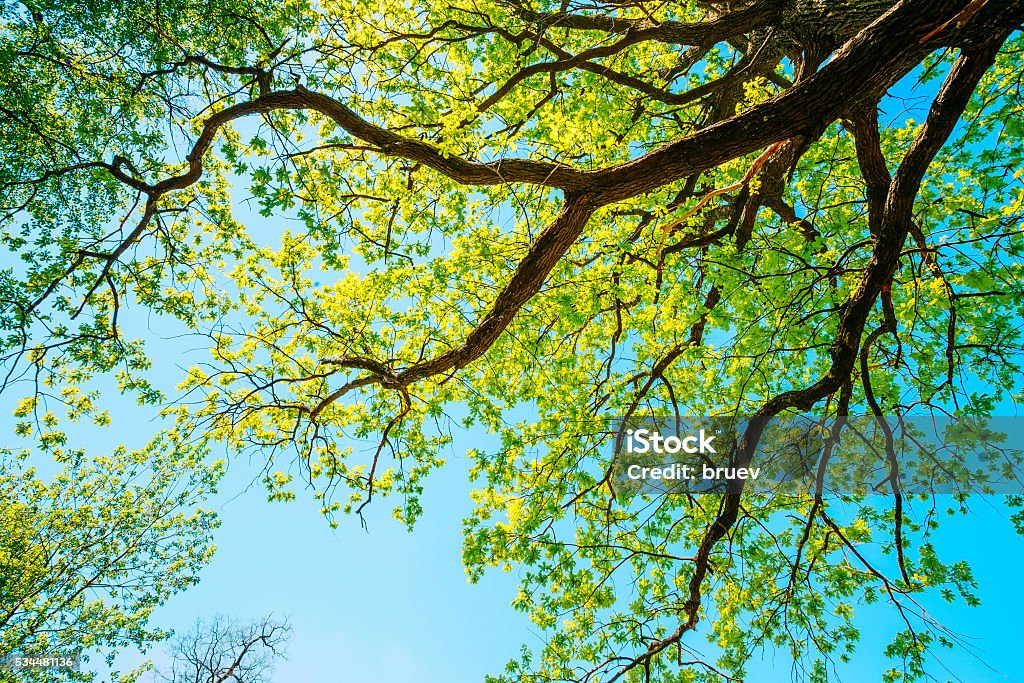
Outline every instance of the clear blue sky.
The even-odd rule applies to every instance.
[[[430,477],[424,498],[425,513],[412,534],[391,518],[388,501],[379,501],[368,510],[369,532],[362,530],[357,519],[342,517],[338,530],[331,530],[309,495],[290,503],[269,503],[260,485],[250,486],[260,463],[234,462],[215,502],[223,523],[216,536],[218,551],[198,585],[174,597],[155,613],[154,624],[186,632],[197,619],[222,614],[246,620],[272,613],[289,616],[293,629],[288,659],[278,664],[276,683],[445,683],[482,680],[485,673],[498,673],[523,644],[539,646],[542,638],[527,620],[508,605],[516,593],[516,574],[493,570],[478,585],[469,584],[461,564],[461,519],[470,511],[467,448],[491,445],[486,434],[459,432],[447,455],[448,465]],[[933,600],[926,604],[932,615],[973,643],[973,652],[945,651],[931,669],[939,680],[1024,683],[1018,658],[1018,624],[1022,606],[1019,577],[1024,561],[1024,538],[1013,534],[1001,496],[975,498],[971,517],[948,519],[935,540],[947,560],[970,559],[980,584],[981,607],[973,608]],[[896,625],[892,610],[872,608],[861,613],[862,646],[854,663],[841,670],[845,681],[876,681],[888,665],[880,653]],[[115,408],[113,430],[88,434],[97,450],[117,441],[140,443],[157,427],[124,406]],[[763,683],[789,683],[791,662],[786,653],[767,653],[752,664],[748,680]],[[123,658],[121,670],[143,658],[136,653]],[[164,657],[159,646],[148,655],[157,663]],[[11,421],[5,414],[0,426],[8,435]],[[691,641],[697,647],[705,645],[702,636]],[[164,369],[173,376],[173,364]]]
[[[386,502],[370,511],[370,533],[361,530],[356,519],[343,519],[338,531],[331,531],[307,498],[294,503],[267,503],[258,487],[222,505],[223,525],[217,536],[219,552],[198,586],[176,597],[158,613],[158,623],[185,630],[198,617],[220,613],[253,619],[269,612],[289,615],[294,628],[289,660],[279,664],[277,683],[332,682],[370,683],[480,681],[485,673],[498,673],[523,643],[539,645],[541,640],[526,618],[507,606],[515,594],[515,575],[493,570],[480,585],[468,584],[460,560],[460,521],[470,508],[465,459],[452,457],[448,466],[430,480],[424,503],[426,512],[412,534],[390,519]],[[947,650],[933,668],[934,675],[945,681],[944,666],[964,681],[1024,683],[1018,658],[1018,627],[1021,608],[1020,569],[1024,564],[1024,539],[1013,533],[1000,497],[977,498],[972,517],[948,519],[936,542],[951,554],[971,559],[979,581],[982,606],[974,609],[935,600],[928,605],[935,617],[974,643],[976,654]],[[844,681],[874,681],[887,667],[880,653],[895,623],[892,611],[872,608],[861,621],[863,645],[855,663],[845,669]],[[764,683],[790,682],[790,660],[783,652],[753,664],[749,680]],[[239,467],[224,489],[245,485]],[[472,434],[455,448],[471,446]]]

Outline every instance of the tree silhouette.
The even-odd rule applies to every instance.
[[[280,657],[290,634],[290,627],[287,621],[266,617],[258,621],[243,623],[221,616],[217,616],[208,621],[199,620],[191,631],[175,638],[170,648],[170,665],[157,672],[156,678],[167,683],[265,683],[272,680],[271,675],[275,659]]]

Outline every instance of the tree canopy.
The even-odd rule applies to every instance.
[[[143,648],[168,634],[148,624],[152,611],[172,594],[196,582],[197,570],[208,562],[212,554],[211,534],[217,523],[214,514],[196,507],[215,487],[222,465],[204,465],[202,452],[193,452],[169,434],[162,434],[138,452],[119,448],[109,455],[89,457],[82,449],[69,449],[60,453],[61,466],[55,475],[47,477],[30,465],[30,452],[0,451],[0,656],[57,656],[87,659],[99,648],[106,652],[132,646]],[[49,683],[95,680],[93,671],[67,666],[9,671],[6,666],[0,670],[0,681]],[[119,680],[127,681],[142,671],[136,671]]]
[[[610,473],[609,424],[655,406],[683,415],[753,415],[734,457],[749,460],[765,418],[800,412],[822,415],[991,414],[1021,392],[1024,186],[1023,2],[976,0],[740,0],[732,1],[453,0],[443,3],[278,0],[42,1],[4,3],[0,33],[0,237],[9,253],[0,272],[3,391],[25,397],[19,430],[43,454],[65,455],[68,421],[109,421],[97,385],[158,408],[179,439],[261,457],[271,498],[290,499],[309,484],[332,521],[384,497],[409,526],[421,512],[419,497],[461,424],[496,434],[500,447],[473,450],[476,512],[465,522],[465,565],[474,579],[490,567],[521,567],[522,589],[514,603],[548,635],[545,646],[507,665],[507,680],[730,680],[760,648],[787,652],[808,680],[826,680],[857,645],[860,603],[885,602],[901,625],[885,653],[894,660],[885,680],[920,678],[933,645],[955,640],[917,602],[922,593],[974,602],[969,565],[930,542],[941,508],[966,509],[965,498],[885,496],[763,496],[737,490],[721,495],[653,497],[638,505],[618,500]],[[153,320],[209,353],[181,375],[176,395],[153,380]]]

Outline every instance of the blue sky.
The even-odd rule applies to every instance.
[[[378,500],[368,509],[368,531],[361,528],[356,518],[342,517],[338,529],[332,531],[310,495],[300,495],[296,501],[270,503],[258,482],[259,462],[234,461],[213,503],[223,522],[216,535],[217,553],[196,586],[174,597],[154,614],[155,625],[187,632],[196,620],[220,614],[248,621],[269,614],[288,617],[293,628],[287,658],[277,663],[276,683],[391,683],[445,683],[482,680],[486,673],[498,674],[523,644],[539,649],[544,636],[508,605],[516,594],[516,573],[492,569],[479,584],[469,584],[461,563],[461,521],[471,509],[467,448],[493,446],[487,434],[462,430],[445,454],[448,464],[427,480],[423,514],[412,534],[390,517],[390,501]],[[1014,534],[1001,496],[975,497],[971,516],[947,518],[935,541],[945,560],[970,559],[979,583],[980,608],[930,599],[924,604],[932,615],[971,642],[971,651],[942,651],[931,672],[940,680],[1024,683],[1017,652],[1017,625],[1024,600],[1020,598],[1019,569],[1024,563],[1024,538]],[[861,611],[862,643],[854,662],[840,669],[844,681],[876,681],[889,665],[880,653],[897,625],[893,610],[876,606]],[[157,427],[117,400],[112,430],[80,433],[99,449],[114,441],[139,443]],[[785,652],[755,655],[748,680],[760,683],[787,683],[792,680],[792,661]],[[140,653],[126,653],[119,663],[122,671],[144,659]],[[164,659],[164,647],[158,645],[146,655],[159,665]],[[687,642],[708,650],[702,634]],[[11,420],[3,417],[0,426],[7,432]]]
[[[270,613],[289,616],[294,628],[288,658],[277,666],[277,683],[316,681],[372,683],[478,681],[487,673],[498,673],[523,644],[539,646],[543,640],[526,618],[507,606],[515,594],[515,574],[493,569],[479,585],[468,584],[460,560],[460,520],[470,509],[467,460],[452,454],[446,467],[431,478],[424,500],[425,513],[412,534],[390,518],[387,502],[380,502],[369,512],[369,532],[363,531],[355,518],[347,518],[332,532],[308,497],[292,503],[268,503],[258,486],[221,504],[222,525],[217,537],[218,552],[198,586],[174,598],[156,614],[158,623],[185,631],[196,619],[220,613],[246,619]],[[943,651],[932,672],[942,681],[947,677],[944,667],[964,681],[1021,683],[1016,625],[1022,605],[1018,575],[1024,559],[1024,538],[1014,535],[1001,497],[975,498],[971,517],[949,519],[936,542],[952,556],[970,558],[980,584],[981,608],[930,601],[925,604],[934,616],[970,641],[976,651]],[[877,680],[887,665],[880,653],[895,623],[892,610],[871,607],[860,621],[864,637],[856,660],[842,671],[845,681]],[[789,682],[791,662],[785,653],[768,654],[752,663],[750,680],[764,683]],[[245,485],[248,475],[237,465],[223,488],[225,494]],[[468,433],[456,449],[475,440]]]

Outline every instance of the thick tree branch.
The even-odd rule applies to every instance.
[[[645,41],[655,41],[670,44],[696,46],[712,45],[745,33],[765,24],[771,23],[780,16],[784,3],[777,0],[763,0],[745,8],[730,12],[708,22],[689,23],[670,21],[657,23],[647,19],[620,18],[602,15],[585,15],[567,12],[551,13],[539,13],[514,3],[520,16],[542,28],[564,27],[582,30],[596,30],[614,34],[623,34],[634,43]]]

